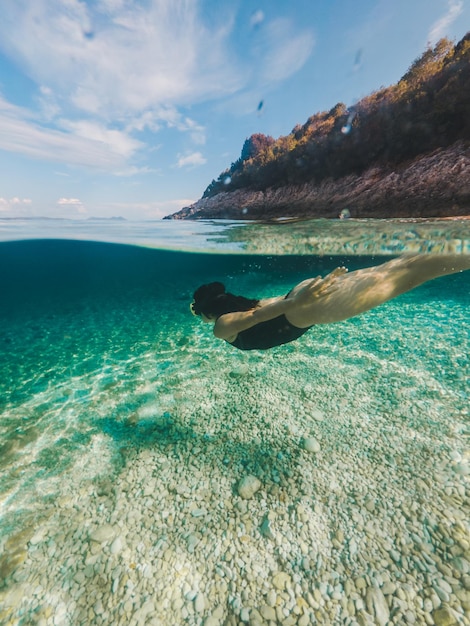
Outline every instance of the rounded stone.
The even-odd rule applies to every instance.
[[[366,597],[366,601],[368,612],[374,616],[376,621],[379,626],[386,626],[390,617],[388,605],[382,592],[379,588],[373,587],[367,588]]]
[[[304,449],[308,452],[313,453],[317,453],[319,452],[321,448],[319,441],[313,437],[308,437],[304,439],[302,444]]]
[[[111,554],[118,554],[123,548],[123,543],[121,537],[118,536],[113,542],[110,547],[110,550]]]
[[[91,541],[98,543],[105,543],[115,538],[115,531],[113,527],[108,524],[104,525],[99,527],[90,533],[89,537]]]
[[[281,591],[285,589],[287,587],[291,585],[291,579],[289,575],[287,573],[283,572],[279,572],[274,575],[274,576],[272,581],[275,588]]]
[[[266,602],[268,606],[273,607],[276,605],[276,601],[277,597],[275,592],[272,588],[268,593],[266,597]]]
[[[240,620],[243,622],[248,622],[250,618],[250,609],[246,607],[243,607],[240,613]]]
[[[251,475],[247,475],[241,479],[238,485],[238,494],[244,499],[251,499],[256,492],[260,489],[261,485],[261,481],[255,476]]]
[[[317,421],[321,421],[320,422],[324,421],[325,417],[324,413],[319,409],[313,409],[310,414],[311,417]]]
[[[260,609],[260,613],[263,618],[268,621],[276,621],[276,613],[275,609],[271,606],[267,605],[263,605]]]
[[[446,606],[444,606],[436,610],[432,613],[433,621],[434,619],[435,626],[451,626],[457,623],[454,615],[450,608]]]
[[[203,612],[205,608],[205,599],[203,594],[202,593],[198,593],[195,599],[194,606],[195,612],[199,613]]]
[[[469,464],[465,462],[461,462],[456,464],[453,469],[457,474],[462,476],[466,476],[470,474],[470,464]]]

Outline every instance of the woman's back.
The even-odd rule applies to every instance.
[[[259,323],[252,327],[238,333],[236,339],[228,343],[241,350],[265,350],[294,341],[304,334],[310,328],[299,328],[294,326],[286,319],[285,315],[281,315],[273,319]]]

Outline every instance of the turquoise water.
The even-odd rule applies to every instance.
[[[147,247],[107,243],[102,226],[96,241],[49,239],[0,242],[1,329],[0,334],[0,624],[206,624],[469,624],[470,551],[469,488],[470,272],[439,279],[353,320],[314,328],[296,342],[265,352],[244,353],[214,339],[210,328],[188,314],[192,292],[201,283],[222,279],[232,291],[260,297],[284,293],[303,278],[327,273],[343,262],[351,269],[381,263],[385,258],[360,255],[249,254],[235,227],[199,225],[197,236],[178,250],[190,225],[174,226],[167,248],[148,236]],[[258,489],[249,500],[239,496],[240,480],[255,476]],[[208,239],[216,242],[210,253],[203,251]],[[450,235],[444,245],[457,245]],[[280,240],[278,229],[270,240]]]

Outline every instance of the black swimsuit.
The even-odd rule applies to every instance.
[[[295,340],[308,331],[311,327],[301,328],[292,325],[283,314],[271,320],[259,323],[249,329],[239,332],[235,340],[229,343],[235,347],[242,350],[264,350],[287,343]]]

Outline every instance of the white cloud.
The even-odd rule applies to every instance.
[[[133,155],[143,144],[129,136],[127,133],[114,129],[110,129],[97,122],[86,120],[80,120],[74,121],[62,120],[58,123],[65,129],[78,138],[82,138],[87,141],[98,142],[102,145],[107,147],[112,153],[127,158]]]
[[[159,128],[156,116],[150,112],[145,112],[138,118],[130,122],[123,129],[107,127],[101,120],[83,119],[73,120],[62,118],[56,120],[55,128],[24,107],[19,107],[7,102],[0,94],[0,149],[23,154],[35,158],[105,171],[121,176],[129,176],[156,171],[146,166],[136,167],[128,162],[147,146],[144,142],[133,137],[131,133],[149,128],[155,131]],[[175,108],[163,108],[157,115],[163,124],[189,134],[194,144],[201,145],[205,144],[205,129],[194,121],[182,115]]]
[[[82,205],[81,201],[79,199],[73,198],[60,198],[57,202],[58,205]]]
[[[150,0],[146,3],[108,2],[85,3],[78,0],[23,0],[23,2],[8,2],[2,9],[2,19],[0,23],[0,45],[16,58],[27,73],[41,85],[60,90],[66,100],[73,103],[79,110],[103,117],[125,115],[166,104],[181,104],[229,93],[238,87],[243,79],[236,71],[226,72],[229,60],[226,44],[232,24],[206,25],[198,13],[198,3],[193,0]]]
[[[32,200],[28,198],[18,198],[20,197],[6,198],[0,197],[0,214],[8,214],[17,216],[21,216],[29,214],[32,204]]]
[[[161,170],[153,168],[147,166],[139,167],[130,165],[122,169],[114,171],[113,174],[116,176],[125,178],[132,177],[137,175],[150,174],[155,174],[162,175]]]
[[[261,25],[264,21],[265,19],[265,15],[263,11],[261,10],[257,10],[252,13],[250,20],[250,26],[253,27],[257,27]]]
[[[107,171],[124,168],[126,161],[143,144],[118,131],[109,130],[97,123],[62,121],[63,130],[51,128],[43,125],[26,109],[12,105],[0,97],[0,149],[20,153],[35,158],[59,162]]]
[[[128,219],[158,219],[178,211],[183,207],[193,204],[197,198],[181,198],[177,199],[149,202],[137,202],[127,203],[123,202],[93,203],[93,215],[104,217],[122,216]],[[86,218],[90,213],[80,199],[63,197],[58,199],[55,203],[55,207],[50,206],[33,209],[31,199],[25,198],[0,198],[0,216],[9,217],[28,217],[47,214],[54,217]]]
[[[313,48],[313,35],[307,28],[297,32],[291,19],[278,19],[268,23],[262,11],[255,11],[250,22],[260,28],[255,32],[261,43],[253,43],[254,53],[248,65],[234,53],[231,37],[234,31],[235,18],[222,11],[212,11],[210,20],[197,10],[203,5],[201,0],[148,0],[144,3],[119,0],[98,0],[91,4],[76,0],[23,0],[4,4],[0,24],[0,45],[41,88],[42,95],[51,107],[54,93],[60,93],[61,105],[72,104],[79,110],[108,120],[123,117],[141,116],[143,112],[156,111],[164,120],[165,107],[172,107],[225,96],[246,88],[253,65],[259,65],[265,80],[280,80],[296,72],[305,62]]]
[[[298,30],[291,19],[281,18],[267,21],[263,14],[263,19],[258,23],[253,41],[253,46],[249,52],[251,62],[245,73],[245,86],[221,104],[225,111],[229,110],[238,115],[252,114],[266,97],[271,89],[297,72],[302,68],[312,54],[315,44],[314,32],[308,28]]]
[[[15,197],[10,200],[11,204],[16,205],[30,205],[32,201],[30,200],[32,199],[25,198],[21,199],[17,197]]]
[[[75,214],[82,215],[86,215],[88,212],[80,199],[76,198],[67,198],[63,197],[58,200],[57,204],[59,208],[66,207],[67,209],[67,215],[71,215]]]
[[[31,199],[27,198],[20,199],[19,197],[15,197],[8,199],[4,198],[0,198],[0,205],[3,207],[9,207],[17,205],[30,205],[32,201]]]
[[[239,51],[231,38],[236,34],[235,8],[215,7],[209,14],[202,0],[99,0],[90,3],[79,0],[13,0],[2,4],[0,27],[0,48],[36,86],[35,103],[38,113],[8,103],[0,98],[0,149],[22,153],[30,157],[98,169],[125,175],[146,171],[145,167],[136,167],[134,159],[145,150],[150,151],[158,142],[143,133],[158,133],[164,126],[187,134],[195,147],[206,143],[206,129],[197,121],[182,113],[182,107],[210,100],[223,99],[257,89],[267,92],[271,84],[277,84],[300,69],[311,53],[314,43],[312,32],[305,28],[299,31],[289,19],[269,21],[260,10],[252,14],[253,38],[250,48]],[[178,167],[200,165],[206,161],[200,152],[180,157]]]
[[[265,38],[261,46],[266,50],[262,57],[260,79],[264,84],[283,80],[296,73],[305,63],[311,54],[314,46],[314,36],[309,30],[295,32],[292,21],[282,18],[273,21],[265,27]]]
[[[178,155],[178,160],[176,165],[178,168],[189,167],[194,167],[202,165],[206,163],[206,159],[201,152],[195,152],[190,154],[184,155]]]
[[[463,0],[448,0],[448,9],[446,13],[432,25],[428,35],[428,41],[430,45],[434,45],[438,40],[448,35],[448,29],[455,21],[463,11],[464,4]]]

